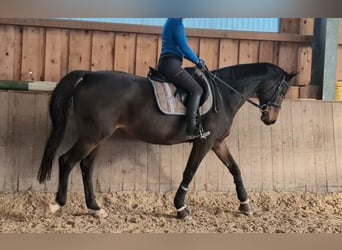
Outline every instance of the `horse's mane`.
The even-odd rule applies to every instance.
[[[249,64],[240,64],[226,67],[215,70],[213,71],[214,75],[215,73],[219,75],[224,73],[225,78],[228,79],[233,80],[237,80],[247,76],[254,77],[264,75],[268,73],[270,69],[270,68],[275,70],[276,71],[284,72],[281,68],[276,65],[269,63],[251,63]]]

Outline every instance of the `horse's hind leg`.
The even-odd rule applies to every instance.
[[[215,153],[228,169],[232,175],[236,186],[236,190],[238,198],[240,202],[240,204],[239,211],[245,214],[251,214],[251,208],[249,202],[248,196],[243,183],[240,170],[237,164],[233,158],[225,142],[226,141],[216,142],[213,148],[213,150]]]
[[[56,197],[56,204],[50,206],[50,210],[54,213],[61,207],[65,205],[67,199],[67,195],[68,181],[70,173],[76,163],[85,158],[89,153],[89,152],[93,150],[96,145],[95,143],[91,143],[86,141],[78,140],[72,147],[72,148],[59,158],[59,176],[58,189]]]
[[[85,195],[86,203],[87,207],[91,213],[92,213],[97,217],[106,218],[108,215],[105,210],[100,208],[97,203],[95,197],[92,180],[93,170],[94,165],[93,164],[99,147],[96,147],[87,157],[80,162],[80,166],[81,168]]]

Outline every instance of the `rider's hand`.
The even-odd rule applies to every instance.
[[[196,62],[196,66],[201,70],[205,69],[206,67],[204,60],[200,59],[199,60],[197,64]]]

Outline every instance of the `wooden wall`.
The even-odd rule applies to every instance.
[[[112,24],[100,24],[85,22],[33,19],[0,19],[0,35],[5,41],[0,44],[0,79],[57,81],[66,73],[75,69],[100,70],[121,70],[144,76],[146,75],[149,66],[156,66],[161,44],[161,27]],[[299,71],[295,86],[291,88],[288,98],[308,98],[305,91],[309,86],[311,71],[311,45],[313,25],[312,19],[297,19],[281,19],[281,33],[239,32],[187,29],[189,43],[195,52],[204,59],[210,69],[214,69],[239,63],[260,62],[270,62],[278,65],[289,71]],[[185,66],[189,66],[192,64],[186,61]]]
[[[238,113],[233,125],[231,136],[226,140],[233,155],[240,166],[247,190],[252,191],[306,191],[320,193],[342,191],[342,102],[325,102],[314,100],[285,100],[277,124],[266,127],[260,120],[260,112],[252,105],[246,103]],[[50,126],[47,107],[49,95],[42,93],[7,91],[0,91],[0,191],[56,191],[58,168],[55,160],[51,181],[42,186],[35,180]],[[180,182],[190,149],[191,144],[184,144],[169,146],[153,145],[138,141],[122,134],[115,135],[103,145],[97,158],[94,176],[97,192],[107,192],[129,190],[164,192],[176,189]],[[203,161],[191,185],[191,190],[235,192],[232,178],[228,171],[211,151]],[[56,155],[58,156],[68,149],[74,141],[75,131],[72,115],[64,140]],[[83,191],[80,168],[76,166],[72,172],[70,182],[70,190],[79,192]]]

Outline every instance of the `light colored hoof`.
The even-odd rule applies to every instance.
[[[52,214],[56,213],[61,207],[59,204],[55,203],[53,204],[49,204],[49,209]]]
[[[89,212],[93,215],[98,218],[103,218],[101,219],[108,217],[108,213],[103,209],[97,210],[93,210],[89,209]]]

